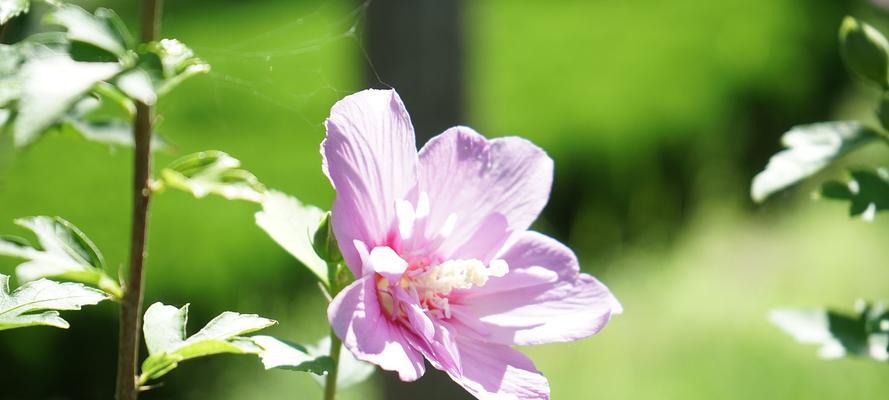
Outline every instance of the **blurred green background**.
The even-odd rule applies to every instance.
[[[746,195],[750,179],[777,149],[780,134],[794,124],[868,115],[867,101],[876,95],[847,78],[836,50],[836,30],[843,15],[851,13],[884,28],[887,15],[866,2],[793,0],[478,1],[458,2],[461,45],[458,93],[462,119],[447,122],[472,126],[488,136],[521,135],[544,147],[557,162],[552,201],[535,227],[572,245],[584,267],[611,287],[627,310],[597,336],[578,342],[526,349],[551,382],[556,399],[689,399],[884,398],[889,390],[886,366],[860,360],[820,361],[812,348],[798,345],[767,322],[768,310],[779,305],[850,307],[855,298],[884,298],[889,292],[887,221],[881,216],[872,225],[847,218],[844,204],[809,202],[810,187],[796,188],[757,208]],[[319,146],[328,109],[340,97],[369,86],[397,85],[402,76],[372,67],[397,59],[382,45],[368,50],[365,26],[374,23],[376,7],[393,7],[382,0],[371,3],[314,0],[194,1],[166,3],[162,35],[183,40],[212,65],[212,73],[189,82],[159,105],[162,121],[158,130],[177,146],[175,154],[158,154],[156,169],[183,154],[208,149],[221,149],[242,160],[264,183],[324,208],[334,196],[320,170]],[[324,300],[300,266],[253,224],[254,205],[215,198],[197,199],[172,190],[154,197],[151,214],[146,303],[191,304],[191,330],[225,309],[260,314],[281,322],[268,333],[299,342],[312,342],[326,334]],[[0,139],[0,233],[24,234],[11,220],[28,215],[60,215],[76,224],[94,240],[114,268],[125,265],[129,230],[131,155],[128,149],[113,149],[67,136],[51,135],[25,151],[10,151],[8,136]],[[0,333],[0,399],[104,399],[112,397],[117,333],[116,306],[108,303],[65,315],[72,325],[69,331],[35,328]],[[253,399],[320,398],[320,388],[304,374],[262,370],[258,359],[223,356],[186,362],[144,399]],[[370,381],[343,393],[346,399],[415,398],[421,392],[426,400],[469,398],[452,384],[435,375],[410,384],[393,384],[393,378],[379,372]],[[109,5],[133,23],[137,12],[131,2],[81,2],[87,9]],[[26,19],[17,20],[13,35],[38,29],[40,6]],[[885,160],[886,154],[866,151],[850,163]],[[435,38],[417,37],[421,49],[436,51]],[[425,123],[414,113],[418,134],[426,138],[438,132],[421,130]],[[408,111],[426,101],[415,96],[404,96]],[[0,273],[13,273],[14,260],[1,259]],[[411,89],[423,93],[422,82]]]

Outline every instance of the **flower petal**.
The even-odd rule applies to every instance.
[[[395,221],[395,201],[404,199],[410,190],[416,186],[418,159],[413,128],[409,116],[396,92],[391,90],[366,90],[346,97],[335,104],[326,123],[327,135],[321,146],[323,161],[322,168],[337,191],[332,210],[333,230],[339,243],[350,244],[357,239],[365,243],[368,248],[384,245]],[[346,245],[341,249],[347,264],[356,276],[360,276],[360,260],[354,246]]]
[[[467,340],[460,340],[457,344],[463,368],[461,373],[451,370],[447,371],[451,378],[480,400],[546,400],[550,398],[550,391],[547,379],[534,367],[533,362],[520,352],[505,345],[500,345]]]
[[[504,344],[526,345],[577,340],[591,335],[601,330],[613,315],[621,312],[620,305],[607,288],[592,276],[580,273],[576,257],[571,250],[557,241],[544,235],[530,231],[522,234],[512,246],[498,257],[506,261],[511,271],[501,278],[493,278],[483,287],[466,290],[456,294],[451,305],[455,317],[464,325],[473,328],[461,331],[477,339]]]
[[[468,127],[453,127],[428,142],[420,152],[420,190],[429,193],[430,207],[426,231],[430,235],[453,223],[453,230],[439,249],[444,258],[476,258],[487,262],[512,233],[525,231],[537,217],[547,202],[552,182],[553,162],[542,149],[523,139],[512,137],[488,140]],[[471,245],[478,240],[480,230],[488,246]],[[497,216],[504,220],[505,224],[498,223]],[[447,221],[455,217],[455,223]]]
[[[364,266],[393,282],[397,282],[408,267],[408,263],[403,259],[393,250],[389,247],[385,246],[380,246],[371,250],[368,257],[363,261],[369,265]]]
[[[426,372],[422,354],[414,350],[401,327],[387,318],[381,311],[376,293],[373,274],[359,279],[341,291],[331,303],[328,309],[328,317],[335,333],[342,339],[343,343],[358,359],[376,364],[386,370],[397,371],[401,380],[406,381],[416,380]]]

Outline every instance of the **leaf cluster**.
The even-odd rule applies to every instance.
[[[857,121],[832,121],[793,127],[781,137],[785,149],[772,156],[765,169],[754,177],[751,186],[751,198],[759,204],[777,192],[810,178],[856,150],[876,144],[889,145],[889,69],[889,41],[876,29],[851,17],[846,17],[840,29],[840,49],[844,62],[853,75],[865,82],[881,89],[884,93],[874,110],[882,126],[873,127]],[[877,212],[889,208],[889,188],[884,167],[858,168],[849,171],[850,178],[843,181],[828,181],[821,186],[816,197],[850,202],[850,216],[860,216],[867,221],[873,221]]]
[[[173,38],[147,43],[137,44],[120,18],[111,9],[99,8],[93,14],[75,5],[51,3],[53,8],[43,19],[44,24],[61,30],[36,34],[16,44],[0,46],[0,129],[12,132],[14,143],[21,148],[30,144],[49,131],[73,132],[89,140],[112,145],[133,146],[131,122],[136,102],[152,105],[162,96],[190,77],[209,71],[209,66],[194,55],[191,49]],[[158,148],[163,148],[163,140],[155,139]]]

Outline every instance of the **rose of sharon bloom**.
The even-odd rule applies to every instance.
[[[332,225],[345,261],[357,280],[340,292],[329,306],[328,317],[336,334],[356,357],[397,373],[402,381],[413,381],[424,375],[426,359],[479,399],[550,399],[549,383],[528,358],[510,346],[570,341],[596,334],[621,307],[607,288],[593,277],[579,272],[578,261],[570,249],[550,237],[528,230],[549,199],[554,163],[541,149],[526,140],[512,137],[489,140],[467,127],[454,127],[434,138],[418,152],[411,120],[396,92],[389,90],[365,90],[342,99],[332,108],[322,149],[324,170],[337,192],[332,211]]]

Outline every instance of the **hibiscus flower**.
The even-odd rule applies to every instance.
[[[597,333],[621,307],[609,290],[592,276],[580,272],[577,258],[568,247],[545,235],[527,230],[548,201],[553,175],[553,162],[543,150],[523,138],[509,137],[489,140],[467,127],[450,128],[417,151],[414,132],[408,113],[396,92],[391,90],[366,90],[346,97],[334,105],[326,124],[327,136],[322,144],[323,168],[337,192],[332,209],[332,226],[345,262],[357,279],[338,294],[329,306],[328,317],[336,334],[356,357],[388,370],[397,372],[402,381],[413,381],[425,374],[425,359],[479,399],[548,399],[550,391],[546,378],[534,367],[533,362],[512,346],[572,341]]]

